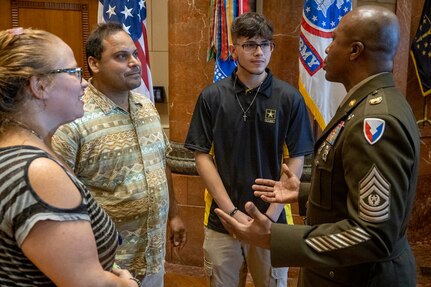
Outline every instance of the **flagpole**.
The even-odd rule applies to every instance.
[[[431,125],[431,119],[430,121],[427,117],[428,108],[427,107],[427,101],[428,97],[424,97],[424,103],[425,101],[424,108],[424,118],[420,120],[419,120],[416,122],[418,126],[419,125],[422,124],[424,127],[426,123],[427,123]]]
[[[256,0],[256,12],[261,13],[263,13],[263,0]]]

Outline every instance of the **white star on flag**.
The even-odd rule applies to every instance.
[[[344,88],[341,84],[328,82],[325,78],[325,72],[322,68],[324,59],[326,55],[325,50],[332,41],[332,33],[338,24],[342,16],[352,9],[350,1],[340,0],[305,0],[301,25],[301,29],[299,50],[299,79],[298,83],[299,89],[308,107],[312,113],[320,127],[323,130],[334,114],[346,92]]]
[[[134,17],[133,16],[131,12],[133,9],[134,8],[127,9],[127,7],[125,6],[123,11],[121,12],[124,16],[125,14],[125,21],[130,15],[130,17]]]
[[[115,10],[116,6],[112,7],[109,5],[109,7],[106,12],[108,15],[109,13],[109,17],[110,19],[112,15],[116,15],[116,14]]]

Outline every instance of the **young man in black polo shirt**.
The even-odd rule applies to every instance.
[[[257,177],[264,178],[279,179],[283,161],[300,177],[302,172],[304,156],[313,152],[313,140],[305,104],[301,95],[295,88],[273,76],[267,66],[274,48],[272,26],[263,15],[255,13],[246,13],[235,19],[231,29],[234,46],[230,46],[232,56],[238,60],[238,67],[231,76],[205,88],[198,99],[187,136],[185,147],[195,152],[196,167],[207,188],[205,197],[206,209],[204,222],[205,228],[204,254],[206,271],[212,286],[245,286],[247,271],[251,273],[255,286],[287,286],[287,268],[271,268],[269,251],[243,243],[229,235],[214,212],[215,207],[220,208],[240,222],[245,222],[251,219],[244,211],[244,204],[248,201],[253,201],[271,220],[281,223],[287,223],[285,208],[283,204],[269,204],[254,196],[251,187]]]

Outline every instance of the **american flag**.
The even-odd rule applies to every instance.
[[[142,77],[141,86],[134,90],[146,96],[154,103],[153,87],[149,59],[146,23],[147,13],[146,0],[99,0],[98,13],[98,23],[107,22],[117,22],[122,23],[124,29],[132,38],[138,50],[138,56],[142,65]]]
[[[345,89],[341,84],[328,82],[325,78],[325,71],[322,69],[325,56],[325,50],[332,40],[332,33],[337,26],[342,17],[351,10],[352,4],[350,0],[305,0],[304,5],[299,43],[299,89],[304,98],[307,105],[314,116],[322,131],[333,116],[346,93]]]

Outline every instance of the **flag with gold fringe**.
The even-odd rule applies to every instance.
[[[342,17],[351,10],[352,4],[350,0],[305,0],[304,5],[301,24],[301,30],[299,40],[299,76],[298,83],[299,89],[309,109],[312,113],[322,131],[334,115],[338,107],[346,93],[345,89],[341,84],[328,82],[325,78],[325,72],[323,69],[323,60],[325,57],[325,50],[332,41],[332,33],[337,26]]]
[[[431,94],[431,20],[431,0],[425,0],[424,6],[418,29],[415,37],[412,44],[410,53],[413,61],[419,83],[421,91],[423,96],[427,96]]]
[[[237,16],[250,11],[250,0],[211,0],[210,5],[210,32],[209,47],[207,57],[207,61],[214,59],[215,61],[214,78],[214,82],[224,78],[230,76],[237,65],[235,60],[231,56],[229,50],[229,45],[233,44],[230,29],[233,21]]]

